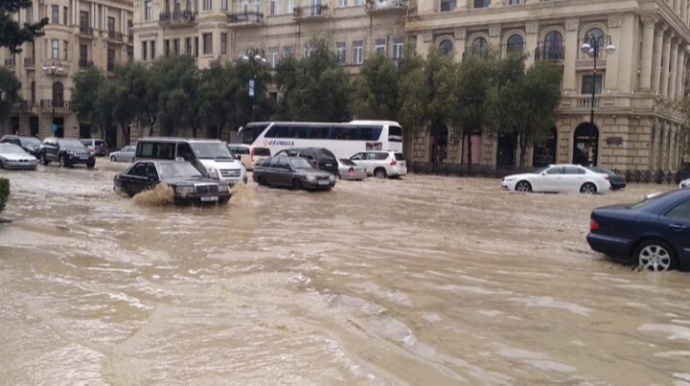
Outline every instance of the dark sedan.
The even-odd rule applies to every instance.
[[[326,148],[291,148],[280,151],[275,156],[279,156],[300,157],[308,160],[312,165],[316,169],[327,171],[337,176],[339,175],[339,169],[337,160],[334,154]]]
[[[636,204],[610,206],[596,209],[591,213],[590,232],[586,238],[592,249],[617,259],[623,260],[638,264],[643,269],[653,271],[665,271],[676,268],[683,271],[690,271],[690,190],[682,189],[656,196]]]
[[[176,204],[180,205],[191,204],[224,204],[228,202],[231,196],[227,183],[212,179],[206,178],[192,164],[182,161],[140,161],[135,163],[124,173],[116,175],[114,179],[114,185],[115,191],[123,193],[130,197],[147,190],[151,190],[161,183],[165,183],[174,190]]]
[[[614,190],[619,190],[624,188],[627,186],[627,182],[625,176],[616,173],[608,169],[597,167],[590,166],[586,168],[596,173],[603,174],[607,175],[609,181],[611,185],[611,190],[616,191]]]
[[[253,180],[263,186],[278,186],[289,187],[295,190],[305,189],[314,190],[329,190],[335,186],[335,176],[331,173],[313,168],[312,164],[304,158],[298,157],[274,156],[254,165]]]
[[[37,138],[33,137],[20,136],[14,135],[5,135],[0,139],[0,143],[9,143],[17,145],[23,148],[27,152],[37,158],[38,158],[41,145],[41,141]]]

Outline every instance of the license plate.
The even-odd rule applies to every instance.
[[[325,167],[332,167],[333,165],[329,163],[324,164]]]
[[[80,160],[88,160],[88,157],[80,156],[82,157],[79,157]]]
[[[201,201],[204,202],[214,202],[218,201],[219,197],[217,196],[211,196],[207,197],[201,197]]]
[[[318,184],[321,185],[329,185],[329,181],[319,181]]]
[[[406,163],[404,162],[400,162],[400,166],[402,167],[406,167]]]

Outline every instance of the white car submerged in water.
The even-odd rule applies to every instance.
[[[553,193],[568,192],[578,192],[588,194],[593,194],[605,192],[610,190],[611,186],[608,175],[596,173],[584,167],[577,165],[551,165],[533,173],[519,174],[505,177],[502,181],[502,187],[506,190],[510,191],[531,192],[549,192]]]
[[[690,188],[690,179],[689,179],[682,181],[679,186],[679,188],[683,189],[684,188]]]

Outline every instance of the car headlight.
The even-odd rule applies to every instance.
[[[317,178],[313,175],[309,175],[309,173],[306,177],[307,180],[310,181],[315,181],[316,179]]]
[[[70,155],[74,155],[75,153],[75,151],[73,150],[67,150],[66,153]]]
[[[212,167],[208,167],[207,170],[208,173],[210,178],[215,179],[220,179],[220,173],[216,168]]]
[[[513,178],[504,178],[504,181],[507,182],[511,182],[515,179]]]
[[[175,190],[177,193],[184,197],[185,196],[195,193],[195,188],[191,186],[179,186],[181,187],[176,187]]]
[[[329,180],[332,181],[330,182],[335,181],[335,175],[332,175],[332,173],[329,177]]]

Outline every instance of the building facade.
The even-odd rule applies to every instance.
[[[527,52],[529,61],[546,60],[563,67],[562,101],[551,137],[542,147],[530,150],[527,163],[536,166],[552,163],[590,164],[623,170],[677,170],[681,165],[686,137],[682,128],[687,123],[677,107],[685,94],[688,44],[690,40],[687,0],[437,0],[420,2],[415,14],[409,17],[406,24],[406,34],[417,36],[417,46],[422,53],[431,45],[437,45],[460,60],[468,47],[482,48],[488,44],[498,48],[503,53],[515,49]],[[466,144],[478,150],[473,158],[475,163],[512,167],[516,158],[516,138],[508,135],[496,137],[475,138]],[[447,150],[438,152],[446,162],[460,162],[460,142],[447,133],[435,133],[436,137],[415,138],[415,159],[429,160],[434,154],[432,143],[446,146]],[[602,47],[597,58],[597,73],[593,75],[594,59],[579,48],[585,43],[594,44],[595,38]],[[594,122],[589,122],[592,103],[596,113]],[[616,49],[611,52],[602,48],[610,44]]]
[[[8,121],[2,123],[3,132],[35,136],[42,138],[55,135],[59,137],[88,138],[92,136],[91,129],[88,123],[80,123],[69,109],[69,103],[74,75],[93,66],[99,67],[110,76],[114,75],[113,71],[116,63],[133,60],[132,36],[129,31],[132,24],[132,0],[42,0],[33,2],[32,7],[15,14],[15,19],[21,22],[35,22],[45,17],[49,18],[49,24],[45,26],[43,36],[36,38],[35,43],[24,43],[21,54],[11,55],[6,48],[0,49],[0,64],[12,70],[21,82],[23,103],[16,109]],[[114,144],[117,138],[109,138],[109,142]]]

